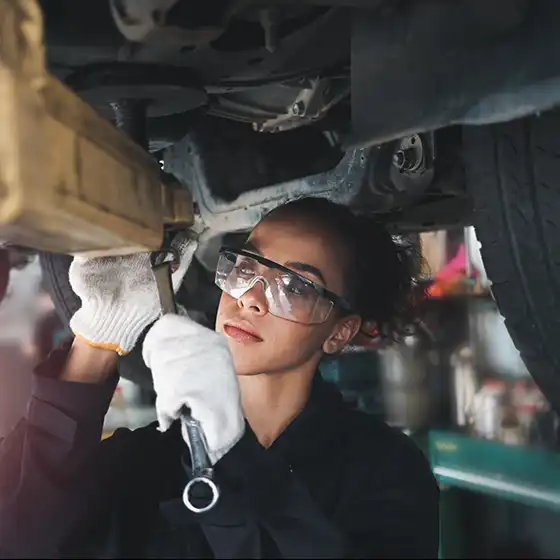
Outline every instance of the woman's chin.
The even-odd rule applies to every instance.
[[[254,375],[262,371],[262,365],[259,360],[257,360],[254,351],[251,356],[250,353],[243,351],[245,348],[231,348],[230,344],[230,348],[233,359],[234,366],[237,376],[247,376]],[[257,366],[261,364],[261,368]]]

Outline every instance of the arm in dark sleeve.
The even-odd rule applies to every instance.
[[[333,518],[328,518],[319,508],[303,483],[278,456],[267,452],[259,444],[248,427],[245,436],[216,466],[216,474],[223,487],[222,498],[214,510],[200,515],[201,525],[216,557],[345,558],[375,557],[380,558],[437,558],[438,540],[438,491],[428,466],[422,457],[414,455],[415,464],[410,464],[410,452],[400,459],[409,460],[407,470],[411,475],[407,477],[389,458],[379,473],[364,463],[354,472],[343,490],[338,511]]]
[[[116,376],[105,383],[97,385],[62,381],[48,376],[44,374],[35,375],[32,393],[27,412],[12,432],[0,444],[0,557],[59,557],[61,544],[80,513],[76,496],[71,495],[71,489],[93,449],[99,446],[104,418],[116,385]],[[66,349],[55,352],[43,368],[60,369],[68,353]],[[88,507],[95,509],[95,503],[88,503]]]

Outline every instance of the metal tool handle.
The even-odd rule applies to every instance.
[[[176,251],[170,249],[152,252],[150,260],[152,270],[156,283],[162,314],[177,313],[177,309],[172,282],[172,271],[171,269],[173,265],[179,264],[179,256]]]
[[[192,478],[187,484],[183,493],[183,502],[188,509],[196,513],[202,513],[208,511],[214,507],[218,501],[220,493],[218,487],[213,479],[213,468],[207,452],[206,440],[199,422],[190,415],[190,411],[185,407],[181,412],[180,419],[188,437],[192,467]],[[179,264],[179,258],[177,252],[163,250],[152,253],[151,258],[152,269],[156,282],[162,310],[162,314],[173,313],[177,312],[171,276],[171,267],[175,264]],[[199,502],[203,496],[197,497],[193,494],[196,488],[200,488],[204,484],[210,491],[208,501],[201,506],[197,506],[194,502]]]
[[[204,435],[198,421],[189,414],[185,412],[181,414],[181,420],[188,436],[191,453],[192,473],[192,478],[186,486],[183,495],[183,501],[188,509],[196,513],[200,513],[208,511],[215,506],[219,498],[219,489],[213,479],[213,471],[211,463],[207,453],[206,443],[204,439]],[[209,497],[206,503],[200,506],[195,506],[193,498],[193,491],[202,485],[206,485],[210,492]]]

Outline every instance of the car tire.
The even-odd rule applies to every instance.
[[[67,325],[74,314],[80,307],[81,303],[79,297],[73,292],[68,279],[68,273],[69,267],[72,261],[72,257],[67,255],[41,252],[39,252],[39,258],[44,284],[62,321]]]
[[[0,303],[2,302],[7,292],[8,287],[9,283],[11,266],[9,252],[7,249],[0,249]]]
[[[492,290],[512,338],[534,379],[556,411],[560,412],[560,137],[560,112],[550,112],[542,115],[497,125],[463,128],[463,142],[467,187],[474,203],[474,223],[487,274],[492,282]]]

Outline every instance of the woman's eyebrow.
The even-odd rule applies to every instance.
[[[317,278],[326,286],[326,282],[324,277],[321,271],[316,267],[307,263],[296,261],[287,261],[284,266],[292,268],[300,272],[305,272],[313,275]]]
[[[250,240],[246,241],[243,248],[249,251],[262,256],[262,254],[255,244]]]
[[[310,264],[298,261],[289,261],[285,263],[284,262],[284,266],[291,268],[299,272],[303,272],[314,275],[318,279],[326,286],[326,281],[321,271],[316,267]],[[255,244],[249,239],[244,245],[244,249],[245,249],[255,254],[262,256],[261,252]]]

